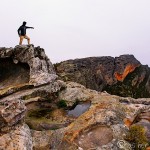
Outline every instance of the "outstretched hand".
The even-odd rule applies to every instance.
[[[31,28],[34,29],[34,27]]]

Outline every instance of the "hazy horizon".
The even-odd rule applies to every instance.
[[[124,54],[132,54],[144,65],[148,64],[150,66],[149,56],[150,42],[150,16],[149,18],[150,10],[150,0],[112,0],[64,0],[41,0],[43,1],[29,0],[24,1],[22,0],[11,0],[11,2],[6,0],[1,2],[0,16],[1,20],[0,35],[1,36],[0,47],[13,47],[18,44],[19,38],[17,34],[17,30],[24,20],[27,22],[27,26],[32,26],[36,29],[32,30],[32,29],[27,30],[27,34],[31,39],[31,43],[35,46],[39,46],[45,49],[46,54],[48,55],[52,63],[63,61],[68,59],[72,59],[90,57],[108,56],[117,57]],[[24,44],[28,43],[24,39]]]

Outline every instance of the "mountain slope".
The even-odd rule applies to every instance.
[[[80,59],[70,60],[65,61],[54,65],[59,78],[65,81],[70,81],[77,82],[89,88],[99,91],[106,91],[110,93],[111,94],[113,94],[126,97],[129,96],[136,98],[145,97],[150,97],[150,68],[147,66],[142,65],[133,55],[121,55],[121,56],[113,58],[114,57],[92,57]]]

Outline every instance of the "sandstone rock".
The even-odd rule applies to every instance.
[[[36,150],[49,150],[50,148],[50,143],[53,131],[48,130],[50,131],[38,131],[32,130],[31,134],[32,132],[33,144],[33,149]]]
[[[137,116],[136,121],[139,120],[137,121],[144,120],[148,120],[146,121],[150,122],[150,110],[146,110],[148,111],[144,110],[144,112],[142,112]]]
[[[150,96],[149,88],[150,84],[149,79],[150,70],[148,66],[140,65],[142,66],[137,67],[133,72],[129,73],[123,81],[124,82],[118,82],[110,86],[110,85],[105,88],[105,90],[112,94],[113,94],[126,97],[141,98],[149,98]]]
[[[3,150],[32,150],[33,148],[32,143],[32,139],[29,127],[25,124],[20,124],[16,126],[15,127],[15,128],[8,133],[4,134],[0,136],[0,149]]]
[[[11,83],[10,80],[12,80],[13,84],[17,85],[18,84],[21,82],[32,84],[35,86],[38,86],[44,84],[50,83],[54,81],[57,77],[53,68],[53,65],[45,54],[44,49],[43,49],[39,47],[35,47],[35,49],[33,45],[26,45],[22,46],[16,46],[13,50],[13,48],[8,49],[6,48],[1,48],[0,51],[0,62],[2,62],[3,66],[0,66],[0,70],[2,70],[1,74],[0,72],[1,80],[4,80],[5,76],[7,75],[7,82],[9,83],[5,83],[4,81],[0,84],[0,88],[4,82],[5,86],[6,87],[10,85],[7,85]],[[9,62],[8,66],[10,70],[6,73],[8,68],[3,67],[8,63],[6,62]],[[22,79],[24,78],[20,78],[20,75],[24,76],[28,79],[24,80]],[[14,67],[16,71],[15,75],[13,69]],[[19,80],[15,80],[15,84],[14,82],[14,78],[18,79]],[[24,69],[24,72],[19,72]],[[9,78],[11,79],[8,80],[8,77]],[[13,63],[14,61],[15,63],[15,64]],[[18,65],[18,70],[17,68]]]
[[[5,102],[8,98],[11,102],[14,99],[18,98],[22,100],[29,101],[28,106],[32,101],[41,103],[40,99],[48,97],[54,92],[54,93],[61,89],[62,85],[67,88],[60,91],[58,99],[63,98],[67,102],[68,106],[73,105],[77,98],[81,101],[91,101],[91,107],[87,111],[77,118],[69,125],[65,128],[63,128],[51,131],[32,131],[33,143],[33,149],[38,150],[48,150],[50,149],[55,150],[60,149],[58,150],[72,149],[76,150],[80,148],[81,149],[86,150],[87,147],[99,149],[114,149],[118,150],[124,147],[124,149],[130,149],[131,145],[125,140],[122,145],[117,145],[123,140],[128,131],[128,127],[124,125],[124,121],[123,121],[126,117],[136,119],[138,114],[140,114],[138,118],[142,119],[146,117],[144,116],[149,116],[148,110],[149,104],[144,102],[149,102],[149,99],[141,99],[125,98],[109,94],[105,92],[105,93],[98,92],[93,90],[87,89],[83,86],[77,83],[69,82],[65,84],[65,83],[61,81],[57,81],[52,84],[43,86],[33,89],[24,90],[13,94],[8,96],[1,99],[2,102]],[[61,116],[60,117],[60,112],[56,111],[55,114],[59,121]],[[104,137],[102,139],[102,135],[109,135]],[[143,118],[140,113],[143,112]],[[131,122],[134,123],[134,121]]]
[[[54,99],[57,97],[57,93],[62,87],[62,82],[56,81],[48,85],[43,86],[36,88],[24,90],[20,91],[6,97],[0,99],[0,109],[1,123],[1,127],[11,126],[12,125],[17,123],[25,117],[25,112],[26,110],[25,103],[27,107],[27,111],[28,111],[36,109],[48,109],[49,105],[51,107],[49,108],[50,110],[52,106],[56,104],[55,103],[53,100]],[[61,127],[62,126],[61,123],[57,125]],[[36,107],[34,109],[33,104],[34,103]],[[38,124],[42,124],[42,122]],[[44,105],[45,104],[47,105]]]
[[[57,93],[59,91],[63,88],[66,88],[63,86],[65,85],[61,83],[64,83],[60,81],[56,81],[52,83],[47,85],[41,86],[36,88],[28,89],[24,89],[22,90],[2,98],[1,99],[0,101],[7,101],[7,100],[11,101],[15,99],[28,100],[30,99],[30,103],[32,99],[33,101],[35,100],[30,98],[33,98],[38,97],[45,98],[49,98],[54,94],[52,93]]]
[[[71,143],[72,147],[75,142],[80,148],[87,149],[87,145],[90,148],[102,148],[103,145],[110,145],[108,146],[109,148],[113,145],[114,147],[115,143],[113,141],[113,137],[118,138],[123,138],[123,134],[125,134],[124,130],[123,132],[123,127],[124,129],[122,122],[123,119],[125,114],[122,114],[121,108],[122,107],[117,106],[117,104],[115,105],[110,104],[107,102],[103,103],[100,103],[91,107],[91,109],[90,109],[79,117],[71,124],[67,127],[63,140],[62,145],[67,142],[69,146]],[[107,136],[104,138],[102,138],[102,135],[106,135],[109,134],[109,136]],[[119,130],[119,123],[121,127],[121,123],[122,125],[120,132]],[[99,142],[96,142],[96,140],[99,140]],[[116,136],[120,134],[120,136]],[[117,132],[118,130],[119,132],[119,133]],[[118,126],[113,126],[116,125]],[[93,139],[96,138],[95,140]],[[121,134],[122,132],[122,136]]]
[[[134,120],[133,125],[139,125],[143,127],[144,127],[145,131],[146,131],[146,135],[145,135],[147,138],[149,142],[150,140],[150,107],[147,107],[146,109],[146,106],[144,110],[141,110]]]
[[[68,106],[72,106],[76,101],[80,102],[87,101],[92,99],[94,95],[98,95],[96,91],[88,89],[87,89],[83,86],[77,83],[73,82],[68,82],[66,86],[66,89],[60,92],[59,95],[59,99],[61,99],[65,100]]]
[[[17,123],[24,118],[25,114],[26,108],[23,102],[19,100],[15,99],[17,100],[8,101],[10,100],[2,101],[0,101],[0,119],[1,117],[0,122],[0,128],[7,126],[11,126]]]
[[[93,129],[88,130],[90,131],[83,132],[83,134],[79,136],[76,140],[76,141],[80,147],[84,148],[82,149],[87,149],[99,147],[104,145],[107,144],[112,141],[113,137],[113,134],[111,129],[106,126],[99,126],[94,128],[93,126]]]
[[[12,86],[11,85],[8,87],[0,90],[0,98],[1,98],[14,93],[22,90],[33,88],[33,85],[25,84],[20,84],[22,85]]]
[[[62,139],[64,135],[64,133],[66,129],[64,128],[60,129],[59,129],[55,131],[56,130],[41,131],[37,131],[33,130],[31,131],[33,140],[33,149],[36,150],[53,150],[62,149],[65,147],[58,147],[61,145]]]

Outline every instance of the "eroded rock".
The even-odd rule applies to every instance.
[[[14,49],[12,48],[9,49],[3,48],[0,49],[0,61],[2,65],[0,66],[0,70],[4,70],[0,72],[1,79],[0,80],[4,82],[2,86],[0,83],[0,87],[4,86],[7,87],[11,85],[17,85],[23,83],[21,82],[26,83],[33,84],[34,86],[38,86],[40,85],[49,83],[54,81],[57,77],[53,68],[53,65],[45,54],[44,49],[43,49],[39,47],[35,47],[32,45],[26,45],[22,46],[16,46]],[[7,79],[6,84],[4,81],[5,77]],[[10,70],[7,69],[9,68]]]
[[[26,108],[23,102],[19,100],[15,99],[17,100],[8,101],[10,100],[6,101],[8,100],[4,101],[0,101],[0,116],[1,120],[0,125],[1,128],[7,126],[11,126],[17,123],[24,118],[25,114]]]
[[[14,129],[13,129],[9,132],[0,136],[0,149],[3,150],[31,150],[33,149],[32,140],[31,133],[29,127],[25,124],[20,124],[16,125]]]

